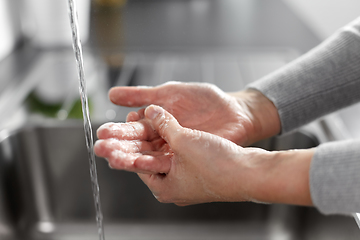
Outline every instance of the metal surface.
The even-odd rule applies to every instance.
[[[214,1],[210,0],[200,1],[158,0],[149,1],[145,0],[131,0],[122,8],[115,11],[111,9],[100,9],[93,6],[91,17],[92,30],[89,39],[102,48],[102,50],[110,52],[126,50],[138,51],[159,50],[165,51],[189,49],[196,50],[202,49],[209,50],[268,47],[288,47],[304,52],[318,44],[319,40],[307,26],[292,13],[282,1],[276,0],[230,0]],[[116,42],[110,40],[116,38]]]
[[[81,121],[60,121],[48,120],[39,125],[25,126],[4,137],[0,143],[0,164],[6,167],[7,174],[0,174],[1,189],[7,189],[0,202],[9,204],[0,210],[6,209],[7,215],[1,214],[0,223],[17,239],[97,239],[97,235],[86,149]],[[105,160],[97,158],[99,182],[101,187],[106,239],[280,239],[328,239],[328,227],[346,239],[356,239],[359,235],[355,222],[350,218],[338,216],[324,217],[314,209],[291,206],[248,203],[213,203],[184,207],[159,203],[135,174],[121,171],[111,170]],[[274,138],[260,142],[256,146],[272,150],[315,147],[318,143],[313,135],[303,132],[296,132],[280,138]]]
[[[12,188],[8,184],[16,184],[16,188],[4,195],[13,205],[9,208],[16,227],[15,233],[21,239],[26,236],[31,239],[66,239],[71,237],[80,238],[96,239],[97,236],[90,181],[88,170],[87,154],[84,142],[83,128],[80,122],[57,122],[51,121],[38,126],[31,126],[22,128],[0,141],[1,152],[0,159],[1,164],[8,163],[12,174],[0,175],[6,189]],[[197,236],[201,239],[233,239],[240,237],[244,239],[269,239],[275,231],[270,226],[274,221],[283,224],[284,216],[273,211],[273,206],[269,205],[249,203],[216,203],[204,204],[186,207],[180,207],[170,204],[161,204],[153,197],[151,193],[135,174],[110,169],[106,161],[98,159],[98,173],[102,196],[105,231],[107,239],[192,239]],[[293,135],[298,141],[298,147],[311,147],[317,144],[312,138],[300,133]],[[280,140],[272,140],[268,145],[284,148]]]
[[[0,221],[8,236],[20,239],[96,239],[97,236],[86,150],[85,146],[83,128],[81,121],[60,121],[49,119],[30,118],[26,124],[10,133],[2,132],[0,164],[7,167],[1,168],[5,173],[0,174],[0,190],[3,191],[0,210],[2,214]],[[147,188],[135,174],[110,170],[105,160],[98,159],[98,170],[103,206],[106,239],[113,239],[280,239],[329,239],[328,227],[347,239],[356,239],[359,233],[355,223],[351,218],[337,216],[329,217],[323,216],[313,209],[281,205],[270,205],[247,203],[214,203],[180,208],[174,205],[158,203]],[[218,69],[213,74],[214,83],[225,90],[232,84],[232,79],[241,79],[238,84],[244,84],[252,79],[245,71],[235,71],[235,69],[247,69],[242,64],[259,70],[261,65],[266,66],[263,71],[265,75],[273,67],[286,63],[291,55],[288,51],[250,52],[229,53],[187,54],[154,54],[130,55],[129,72],[125,73],[132,78],[129,83],[154,85],[163,83],[168,78],[160,78],[161,74],[177,75],[182,81],[186,78],[195,79],[198,75],[204,81],[204,74],[211,75],[210,71],[202,71],[202,67],[210,62],[216,63],[212,69]],[[260,142],[255,145],[270,150],[314,147],[320,142],[319,133],[323,131],[319,124],[316,132],[313,128],[310,134],[306,132],[296,132],[289,135]],[[338,138],[330,125],[328,137]],[[125,115],[120,110],[116,120],[123,120]],[[107,110],[108,105],[102,105],[103,112]],[[48,65],[35,65],[43,69]],[[173,64],[170,69],[168,63]],[[41,70],[32,69],[36,72]]]

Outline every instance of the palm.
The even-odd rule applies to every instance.
[[[209,84],[189,83],[185,84],[168,84],[150,89],[133,89],[130,91],[138,91],[137,94],[132,93],[127,96],[127,100],[132,96],[136,95],[143,100],[138,100],[132,105],[139,106],[153,104],[159,105],[171,113],[179,122],[182,126],[207,132],[212,133],[230,140],[239,144],[244,144],[247,140],[247,131],[252,125],[249,117],[241,106],[230,96],[214,86]],[[113,100],[114,103],[121,105],[125,102],[125,98]],[[147,93],[140,92],[147,91]],[[110,95],[116,93],[110,93]]]
[[[181,89],[171,88],[167,91],[164,91],[163,96],[160,97],[163,107],[171,113],[179,122],[182,126],[215,134],[228,139],[234,142],[242,142],[246,134],[243,125],[247,121],[248,117],[241,113],[242,111],[235,101],[231,97],[215,88],[204,85],[192,85],[192,86],[185,88],[186,86],[178,87]]]

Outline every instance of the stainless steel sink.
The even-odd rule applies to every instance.
[[[82,123],[78,121],[56,121],[52,120],[43,122],[39,125],[28,125],[6,134],[2,132],[0,146],[0,239],[98,239],[89,172],[89,168]],[[106,239],[254,239],[328,239],[326,233],[334,232],[351,239],[351,234],[358,236],[359,232],[353,219],[344,217],[327,217],[320,215],[315,209],[281,205],[274,205],[247,203],[213,203],[184,207],[178,207],[172,204],[164,204],[157,202],[151,193],[135,174],[122,171],[111,170],[105,160],[97,159],[98,174],[104,218]],[[306,148],[317,146],[317,138],[304,132],[296,132],[284,137],[265,140],[255,145],[269,149]]]
[[[0,128],[0,239],[10,240],[41,239],[98,239],[85,139],[81,120],[64,120],[46,119],[27,111],[17,124],[9,124],[10,128]],[[97,159],[98,173],[105,228],[106,239],[142,240],[205,239],[325,239],[357,239],[360,233],[353,218],[336,216],[326,217],[318,213],[315,209],[283,205],[272,205],[249,203],[213,203],[184,207],[159,203],[135,174],[121,171],[111,170],[104,159]],[[201,76],[200,81],[210,81],[225,91],[234,89],[234,79],[240,79],[235,87],[241,89],[248,82],[260,77],[248,70],[257,69],[257,73],[262,75],[285,63],[291,54],[286,51],[280,52],[228,54],[162,54],[158,55],[146,54],[131,55],[125,62],[117,84],[144,85],[153,85],[160,84],[169,79],[184,81],[197,79]],[[256,143],[255,146],[270,150],[277,150],[313,147],[324,141],[336,138],[318,123],[288,135],[269,139]],[[51,52],[42,56],[22,85],[22,95],[8,94],[14,98],[1,105],[9,110],[16,109],[18,105],[9,105],[15,97],[19,105],[35,87],[49,80],[47,72],[49,60],[54,57],[67,62],[72,53],[63,53]],[[93,122],[115,121],[122,120],[129,109],[116,106],[111,106],[107,98],[107,86],[98,85],[94,94],[90,94],[93,104]],[[106,115],[110,110],[115,115],[111,119]],[[95,75],[94,79],[99,78],[97,71],[93,71]],[[94,124],[93,129],[97,128],[100,124]]]

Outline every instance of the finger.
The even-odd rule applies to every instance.
[[[105,148],[97,142],[94,148],[96,155],[103,157],[107,159],[110,167],[115,169],[122,170],[130,171],[139,173],[154,174],[161,174],[170,172],[171,163],[171,159],[172,155],[166,154],[159,152],[150,152],[149,151],[150,155],[146,155],[139,153],[127,152],[129,153],[124,152],[120,150]]]
[[[145,117],[144,111],[145,113],[145,108],[143,108],[137,111],[137,112],[140,118],[141,119]]]
[[[136,112],[132,112],[128,113],[128,114],[126,118],[126,122],[134,122],[140,120],[140,117],[138,113]]]
[[[138,121],[143,118],[144,118],[144,114],[145,108],[143,108],[141,109],[136,112],[131,112],[127,115],[126,122],[129,122]]]
[[[136,160],[142,156],[144,156],[142,154],[138,153],[126,153],[120,150],[117,150],[117,147],[113,148],[106,144],[106,140],[99,140],[95,143],[94,147],[94,151],[97,156],[105,158],[109,163],[110,167],[115,169],[124,170],[141,173],[149,174],[153,174],[153,172],[145,171],[136,168],[134,164]]]
[[[149,123],[156,132],[171,146],[176,144],[175,142],[178,136],[180,136],[181,130],[183,129],[179,124],[177,120],[168,112],[159,106],[151,105],[145,109],[145,116]]]
[[[113,139],[108,139],[104,140],[97,140],[94,146],[94,151],[97,156],[105,158],[109,161],[110,166],[113,168],[136,172],[142,172],[155,174],[162,173],[168,173],[171,165],[170,160],[173,155],[174,154],[161,152],[152,151],[152,147],[150,143],[145,141],[121,141]]]
[[[114,139],[108,139],[104,140],[99,140],[95,142],[94,149],[95,153],[100,157],[102,157],[106,158],[110,156],[112,151],[118,150],[123,152],[126,153],[141,153],[153,151],[153,147],[152,147],[151,143],[150,143],[146,141],[133,141],[121,140],[121,141]]]
[[[134,107],[139,107],[151,104],[156,102],[159,100],[157,96],[157,94],[158,88],[150,87],[115,87],[110,89],[109,93],[109,97],[111,101],[115,104],[123,106]]]
[[[140,170],[143,172],[150,172],[154,174],[168,174],[171,168],[171,161],[172,155],[168,155],[163,153],[158,152],[154,152],[153,155],[144,155],[138,158],[134,163],[135,168]]]
[[[137,153],[138,154],[130,153],[125,153],[121,151],[113,151],[109,157],[105,159],[107,159],[111,168],[119,170],[124,170],[138,173],[155,174],[157,173],[155,172],[146,170],[139,168],[135,166],[135,163],[142,158],[143,159],[150,158],[154,158],[151,156],[144,155]]]
[[[102,139],[115,138],[121,140],[150,140],[154,139],[157,135],[156,134],[146,121],[137,121],[139,122],[117,123],[106,123],[99,127],[97,131],[97,138]]]

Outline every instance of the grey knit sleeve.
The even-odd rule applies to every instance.
[[[253,88],[259,90],[271,100],[277,108],[280,118],[283,133],[290,131],[303,125],[324,115],[354,103],[360,101],[360,17],[353,22],[336,33],[324,42],[306,54],[275,72],[249,85],[248,88]]]
[[[348,214],[356,212],[360,212],[360,140],[349,140],[347,141],[326,143],[319,146],[316,150],[311,163],[310,174],[310,190],[313,203],[323,214]]]
[[[270,99],[278,109],[283,133],[290,131],[326,114],[360,101],[360,17],[353,22],[337,32],[331,37],[320,45],[298,59],[266,77],[248,86],[248,88],[254,88],[260,91]],[[311,163],[310,174],[310,188],[312,201],[317,208],[325,214],[333,214],[337,213],[346,214],[360,211],[360,140],[328,143],[320,145],[316,150]]]

